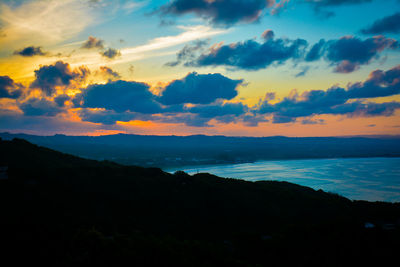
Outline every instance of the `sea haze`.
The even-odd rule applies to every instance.
[[[183,171],[192,174],[199,172],[204,172],[223,177],[236,178],[252,181],[269,180],[277,180],[290,182],[338,194],[354,200],[385,201],[396,202],[400,202],[400,158],[339,158],[337,159],[318,159],[296,160],[260,161],[253,163],[208,166],[200,167],[192,167],[184,168]],[[168,171],[173,172],[178,169],[169,169]]]

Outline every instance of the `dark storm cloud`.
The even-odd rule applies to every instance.
[[[73,80],[82,80],[86,78],[90,72],[87,68],[83,67],[73,70],[70,68],[69,64],[59,61],[52,65],[48,65],[42,66],[37,70],[35,70],[35,80],[31,83],[30,88],[36,88],[41,89],[46,95],[50,96],[54,94],[56,86],[69,86]]]
[[[353,116],[362,116],[366,117],[373,116],[390,116],[394,114],[395,110],[400,108],[400,102],[373,103],[359,100],[365,98],[372,98],[396,95],[400,94],[400,65],[386,71],[376,70],[370,74],[369,78],[365,81],[348,85],[347,89],[337,87],[333,87],[325,91],[321,90],[313,90],[304,92],[301,95],[295,94],[271,105],[268,98],[258,108],[257,112],[261,114],[273,114],[273,123],[283,123],[294,122],[299,117],[304,117],[323,114],[331,114]]]
[[[185,103],[200,104],[208,104],[220,99],[225,99],[229,100],[238,95],[237,88],[238,86],[243,83],[243,80],[232,80],[220,74],[199,74],[194,72],[189,74],[182,79],[174,81],[167,85],[162,93],[162,96],[157,100],[165,105],[172,105]]]
[[[119,112],[125,112],[127,111],[145,113],[157,113],[161,112],[161,105],[155,101],[156,96],[149,91],[150,86],[144,83],[123,81],[119,80],[120,81],[110,82],[106,84],[96,84],[88,86],[82,93],[75,98],[81,102],[80,106],[87,108],[103,108]]]
[[[26,57],[41,56],[45,56],[47,53],[43,51],[41,47],[29,46],[22,49],[18,50],[17,50],[13,52],[14,55],[18,55]]]
[[[226,27],[231,26],[237,23],[250,23],[259,20],[262,15],[264,10],[276,2],[272,0],[220,0],[216,1],[204,0],[174,0],[164,5],[157,11],[163,16],[167,15],[178,16],[188,14],[193,14],[204,19],[214,25]]]
[[[109,59],[113,59],[117,57],[121,56],[121,54],[119,50],[113,48],[109,48],[104,51],[99,53],[104,57],[105,57]]]
[[[262,69],[267,67],[274,63],[279,64],[291,59],[296,59],[301,58],[307,45],[306,41],[302,39],[290,40],[278,38],[279,39],[273,39],[273,34],[269,34],[269,38],[264,38],[262,43],[253,40],[249,40],[242,42],[234,43],[227,45],[218,45],[210,48],[209,52],[202,54],[195,60],[189,63],[190,65],[199,66],[225,66],[248,70],[250,71]]]
[[[104,41],[95,37],[91,36],[89,36],[87,41],[85,41],[81,48],[90,49],[95,48],[99,49],[103,49],[104,47]]]
[[[55,102],[47,100],[43,98],[31,98],[26,101],[18,104],[19,108],[22,110],[25,115],[30,116],[54,116],[62,112],[64,110],[58,106]]]
[[[394,33],[400,33],[400,12],[398,12],[390,16],[385,17],[374,22],[372,25],[361,30],[362,33],[367,34],[373,34]]]
[[[8,98],[15,99],[19,98],[22,94],[22,92],[23,86],[20,84],[14,82],[10,77],[6,76],[0,76],[0,99],[3,98]]]

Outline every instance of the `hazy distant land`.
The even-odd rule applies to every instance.
[[[285,137],[281,136],[267,137],[237,137],[197,135],[189,136],[154,136],[121,134],[100,136],[96,137],[90,136],[68,136],[64,135],[42,136],[19,134],[0,133],[0,137],[6,140],[10,140],[16,137],[25,139],[32,143],[44,146],[67,153],[90,159],[115,161],[120,164],[167,168],[189,166],[255,162],[261,160],[299,159],[322,158],[375,157],[400,157],[400,138],[396,136],[350,137]]]

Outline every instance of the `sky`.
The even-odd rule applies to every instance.
[[[73,135],[100,135],[117,133],[163,135],[190,135],[195,134],[241,136],[338,136],[361,135],[400,135],[400,0],[158,0],[1,0],[0,5],[0,131],[44,135],[62,134]]]

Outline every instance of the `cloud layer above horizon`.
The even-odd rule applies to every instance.
[[[149,84],[140,82],[119,80],[110,80],[103,84],[93,84],[83,87],[84,82],[92,73],[84,66],[73,69],[66,63],[59,61],[51,65],[41,66],[35,73],[37,78],[26,88],[16,83],[9,76],[0,76],[0,98],[13,99],[24,116],[45,116],[52,117],[64,113],[73,112],[83,121],[112,125],[119,121],[126,122],[134,120],[181,123],[189,126],[204,127],[213,127],[210,123],[213,119],[220,123],[243,123],[254,128],[259,122],[286,123],[296,122],[297,118],[303,118],[303,122],[311,120],[313,116],[326,114],[343,115],[350,117],[356,117],[393,116],[396,110],[400,108],[400,102],[396,101],[377,103],[369,101],[374,98],[396,96],[400,94],[400,64],[387,71],[379,70],[372,71],[365,81],[348,84],[347,88],[334,86],[326,90],[309,90],[299,94],[295,90],[281,100],[276,101],[275,94],[270,92],[256,105],[250,106],[237,101],[232,101],[238,94],[239,87],[246,87],[245,80],[233,80],[218,73],[210,74],[200,74],[193,72],[180,79],[174,80],[161,87],[157,87],[157,92],[152,91]],[[74,94],[66,94],[74,89]],[[14,115],[21,115],[17,110]]]

